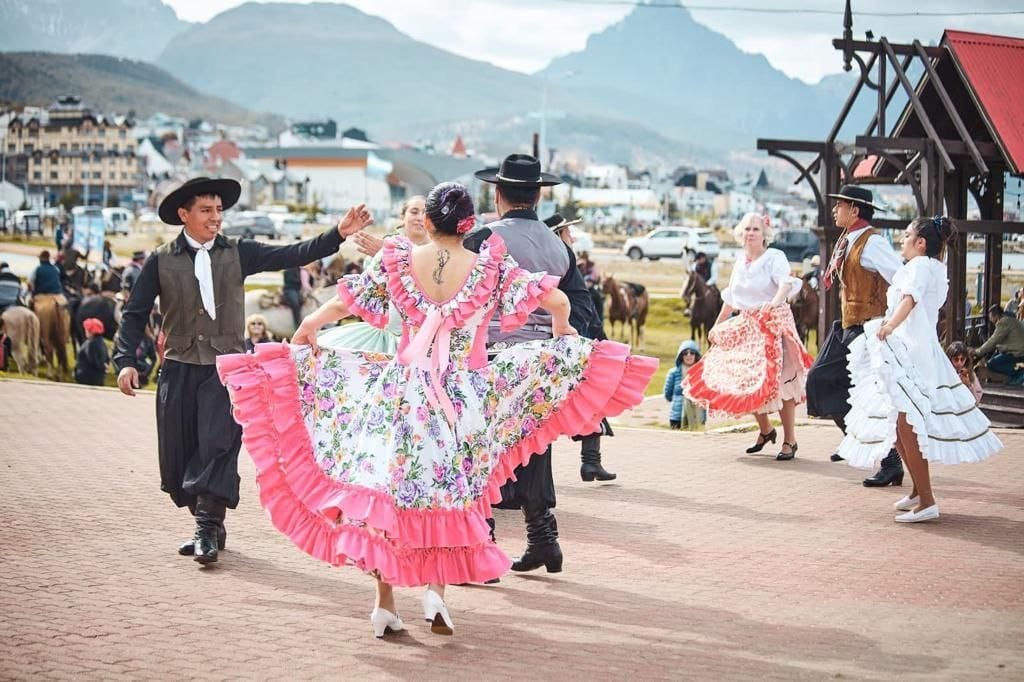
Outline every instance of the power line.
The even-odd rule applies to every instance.
[[[555,0],[568,4],[591,5],[622,6],[657,9],[684,9],[695,11],[741,12],[763,14],[806,14],[842,16],[844,12],[840,10],[807,8],[774,8],[725,5],[709,5],[669,2],[637,2],[633,0]],[[867,17],[944,17],[1024,15],[1024,10],[958,11],[864,11],[854,10],[852,15]]]

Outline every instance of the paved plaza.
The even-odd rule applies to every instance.
[[[839,432],[823,424],[801,426],[796,461],[743,455],[752,433],[691,434],[624,426],[605,445],[605,465],[620,475],[612,485],[580,482],[578,445],[564,438],[555,445],[554,464],[565,571],[507,576],[496,586],[450,587],[447,598],[457,627],[455,637],[435,636],[418,617],[420,590],[399,590],[396,598],[409,632],[375,641],[368,622],[373,581],[354,570],[327,567],[303,554],[274,530],[257,502],[251,460],[241,455],[242,504],[228,516],[228,547],[215,567],[204,569],[173,550],[192,531],[187,512],[176,509],[158,487],[153,394],[130,399],[110,390],[0,380],[0,545],[0,679],[502,679],[533,680],[777,679],[1024,680],[1024,433],[1001,432],[1006,449],[986,464],[932,469],[942,517],[932,524],[895,525],[891,504],[910,488],[866,489],[859,484],[864,472],[827,461]],[[499,543],[512,555],[524,546],[523,522],[517,512],[496,512]]]

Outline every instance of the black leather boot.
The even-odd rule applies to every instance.
[[[181,555],[186,556],[193,556],[195,553],[195,544],[199,530],[198,524],[193,537],[179,545],[177,552]],[[217,532],[217,542],[218,550],[225,550],[226,542],[226,530],[223,521],[219,525]],[[189,510],[195,518],[196,512],[196,505],[189,505]]]
[[[223,526],[226,510],[225,506],[218,498],[211,496],[200,496],[197,501],[196,512],[196,520],[197,526],[194,544],[194,560],[204,565],[216,562],[218,558],[218,549],[219,531]]]
[[[592,435],[582,440],[581,455],[581,467],[580,471],[581,479],[585,482],[615,480],[617,475],[604,469],[601,462],[600,441],[600,435]]]
[[[864,479],[863,484],[866,487],[883,487],[891,485],[898,486],[902,485],[904,476],[904,472],[901,460],[899,454],[894,450],[890,450],[889,454],[881,461],[879,471],[869,478]]]
[[[194,556],[195,550],[196,535],[181,544],[178,548],[178,554],[185,556]],[[226,530],[224,526],[220,525],[217,531],[217,542],[218,550],[223,550],[226,546]]]
[[[541,504],[523,506],[527,529],[527,548],[521,557],[515,558],[510,570],[521,572],[531,571],[544,566],[549,573],[557,573],[562,571],[563,556],[558,541],[557,523],[549,508]]]

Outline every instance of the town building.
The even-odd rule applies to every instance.
[[[27,108],[8,120],[3,152],[3,175],[6,180],[24,188],[29,195],[42,198],[43,202],[53,205],[63,193],[79,194],[83,203],[104,204],[138,187],[141,179],[132,119],[125,116],[106,116],[93,113],[78,97],[64,96],[46,108]]]

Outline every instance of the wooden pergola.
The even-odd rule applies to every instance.
[[[845,183],[907,185],[912,191],[918,215],[945,214],[956,220],[959,230],[948,255],[950,290],[940,332],[946,340],[963,339],[970,331],[987,326],[986,317],[965,318],[967,234],[983,234],[985,242],[983,310],[1001,299],[1003,235],[1024,232],[1024,223],[1005,221],[1003,201],[1006,179],[1024,172],[1024,44],[1024,40],[946,30],[939,46],[927,47],[917,40],[907,44],[891,44],[887,39],[853,40],[851,6],[847,0],[843,37],[832,42],[843,54],[845,69],[859,68],[859,77],[824,141],[759,139],[756,147],[795,166],[799,172],[796,182],[808,181],[817,202],[822,264],[826,263],[841,233],[833,224],[827,196]],[[873,116],[852,143],[837,139],[859,97],[867,91],[876,99]],[[837,287],[820,296],[819,339],[840,311]],[[908,221],[877,216],[872,222],[879,228],[903,229]],[[888,117],[890,104],[899,91],[907,101],[896,117]],[[977,206],[981,219],[966,220],[971,196]],[[921,74],[912,82],[909,72]]]

